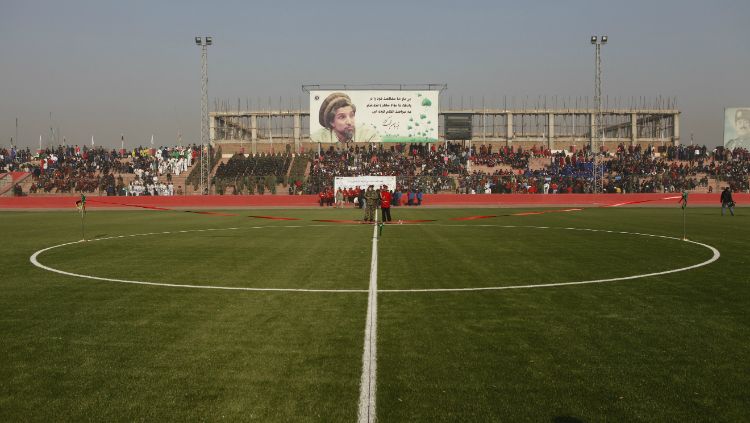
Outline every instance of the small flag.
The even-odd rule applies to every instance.
[[[682,191],[682,195],[680,201],[682,210],[683,208],[684,210],[687,206],[688,200],[688,192],[686,191]]]
[[[84,194],[81,194],[81,199],[77,201],[76,202],[76,206],[79,211],[82,215],[85,214],[86,210],[86,198]]]

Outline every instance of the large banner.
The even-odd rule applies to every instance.
[[[375,189],[378,189],[384,185],[386,185],[391,191],[396,189],[396,176],[360,176],[358,177],[335,177],[334,182],[334,191],[338,191],[339,188],[346,189],[359,187],[363,190],[366,190],[369,185],[373,185]]]
[[[724,139],[724,148],[733,149],[737,147],[742,147],[746,149],[750,149],[750,107],[743,108],[725,108]]]
[[[369,91],[351,90],[353,91],[310,91],[310,137],[313,142],[328,143],[369,142],[397,142],[406,143],[438,141],[438,103],[439,91],[387,91],[383,90]]]

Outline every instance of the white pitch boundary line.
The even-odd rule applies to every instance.
[[[372,423],[376,421],[376,371],[377,365],[376,360],[377,356],[376,352],[377,318],[377,278],[378,256],[377,250],[378,244],[378,233],[377,210],[376,211],[376,221],[373,229],[372,248],[372,255],[371,264],[367,314],[364,339],[363,358],[358,416],[358,423]]]
[[[516,289],[529,289],[602,283],[625,280],[629,280],[675,273],[689,270],[701,267],[714,262],[720,258],[720,252],[712,246],[695,241],[679,238],[667,236],[633,232],[579,228],[565,227],[567,228],[555,228],[543,226],[473,225],[467,225],[438,225],[441,226],[477,226],[486,227],[499,226],[505,228],[521,228],[554,229],[622,234],[659,238],[686,242],[701,246],[711,250],[713,254],[711,258],[703,262],[690,266],[658,272],[623,277],[593,280],[555,283],[521,285],[511,286],[489,287],[459,288],[443,288],[409,289],[402,290],[394,289],[385,289],[378,291],[384,293],[408,293],[431,292],[454,292],[477,291],[494,291]]]
[[[615,278],[568,282],[506,286],[455,288],[440,288],[392,290],[378,290],[382,293],[418,293],[441,292],[484,291],[541,288],[602,283],[636,279],[673,273],[695,269],[712,263],[720,258],[720,252],[715,248],[705,243],[667,236],[633,232],[567,227],[555,227],[520,225],[495,225],[483,224],[479,225],[459,224],[433,224],[428,226],[492,227],[509,228],[552,229],[634,235],[688,242],[709,249],[713,254],[711,258],[703,262],[690,266],[659,272]],[[41,264],[38,260],[38,256],[47,251],[65,246],[78,244],[85,241],[76,241],[49,247],[35,252],[30,258],[31,263],[41,269],[69,276],[102,281],[143,285],[183,288],[228,290],[233,291],[278,292],[344,293],[369,293],[369,290],[355,289],[314,289],[233,287],[202,285],[176,284],[106,278],[63,271]],[[182,230],[171,232],[157,232],[115,236],[91,240],[85,242],[91,242],[132,237],[178,233],[204,232],[215,231],[236,230],[241,228],[221,228],[213,229]],[[274,228],[327,227],[339,225],[307,225],[303,226],[253,226],[252,229]],[[411,226],[424,226],[421,224],[412,224],[408,225],[399,225],[400,228]]]
[[[263,288],[241,287],[234,287],[203,285],[175,284],[110,278],[87,275],[64,271],[44,265],[38,261],[38,256],[45,252],[56,248],[88,242],[94,242],[114,239],[166,234],[237,230],[241,228],[221,228],[217,229],[204,229],[157,232],[115,236],[95,239],[91,240],[70,242],[49,247],[35,252],[30,258],[30,262],[35,266],[45,270],[64,275],[88,279],[112,282],[143,285],[184,288],[229,290],[236,291],[286,292],[334,293],[364,293],[369,291],[360,289],[313,289],[291,288]],[[300,226],[277,226],[294,228]],[[255,226],[253,229],[258,229],[265,228]]]

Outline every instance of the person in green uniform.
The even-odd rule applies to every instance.
[[[374,189],[374,185],[369,185],[365,193],[365,215],[364,220],[368,222],[374,222],[375,216],[375,211],[378,205],[379,194]]]

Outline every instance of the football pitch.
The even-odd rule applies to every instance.
[[[485,421],[591,422],[614,421],[744,421],[750,413],[750,220],[742,208],[735,217],[721,216],[718,208],[687,208],[687,241],[683,239],[683,211],[675,208],[600,208],[528,214],[529,209],[393,209],[394,220],[404,223],[379,226],[347,223],[362,217],[362,211],[349,209],[233,210],[212,215],[167,211],[89,211],[86,216],[85,242],[81,242],[81,219],[76,211],[34,212],[0,212],[0,421],[318,421],[322,422]]]

